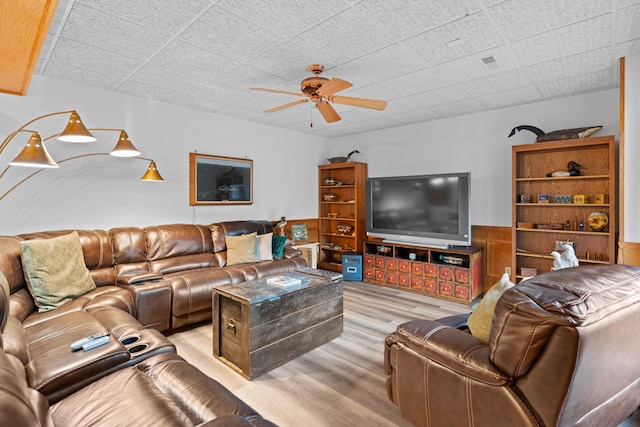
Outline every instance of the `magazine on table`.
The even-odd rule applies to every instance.
[[[274,276],[276,277],[267,278],[267,283],[270,284],[280,286],[292,286],[301,284],[301,280],[299,279],[286,276]]]

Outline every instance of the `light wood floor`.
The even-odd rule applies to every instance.
[[[359,282],[344,282],[344,331],[342,336],[250,382],[212,356],[212,328],[211,323],[167,337],[176,345],[179,354],[201,370],[224,385],[265,417],[282,427],[361,426],[411,426],[399,416],[398,408],[387,399],[383,364],[384,338],[401,323],[416,318],[432,319],[470,311],[468,306],[402,291]]]

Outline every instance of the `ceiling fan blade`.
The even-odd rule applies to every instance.
[[[326,122],[330,123],[335,122],[341,120],[341,118],[335,110],[330,104],[325,101],[320,101],[316,105]]]
[[[329,96],[328,100],[335,103],[340,104],[358,107],[371,109],[378,110],[383,110],[387,107],[387,102],[385,101],[369,99],[341,96]]]
[[[308,101],[308,99],[304,99],[300,100],[297,100],[283,105],[266,110],[263,112],[271,113],[269,112],[274,112],[278,111],[304,103]]]
[[[249,89],[251,90],[262,91],[274,93],[287,94],[299,96],[306,96],[302,93],[285,91],[271,89],[263,88],[259,88],[253,87]]]
[[[317,93],[323,96],[327,96],[331,95],[348,88],[352,86],[352,84],[346,81],[336,78],[332,78],[327,82],[322,85],[317,91]]]

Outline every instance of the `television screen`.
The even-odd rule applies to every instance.
[[[456,173],[446,174],[400,177],[371,178],[367,179],[367,231],[370,236],[382,237],[390,241],[403,242],[437,246],[470,245],[469,198],[470,173]]]

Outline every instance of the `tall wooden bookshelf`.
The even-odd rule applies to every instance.
[[[572,242],[580,264],[614,264],[616,259],[616,188],[615,141],[613,136],[595,137],[512,146],[512,276],[517,280],[534,272],[538,274],[550,271],[553,266],[554,259],[550,253],[556,249],[557,242]],[[582,165],[579,176],[564,176],[548,177],[554,170],[567,170],[570,160]],[[598,212],[608,215],[608,225],[603,229],[595,230],[590,227],[589,216]],[[584,196],[584,202],[580,203],[580,196]],[[527,195],[531,202],[525,202]]]
[[[365,188],[367,176],[367,164],[355,162],[347,162],[334,164],[320,165],[318,169],[319,201],[319,230],[320,250],[317,268],[342,272],[342,254],[347,253],[354,253],[362,251],[363,244],[366,233],[365,217],[366,213],[365,200]]]

